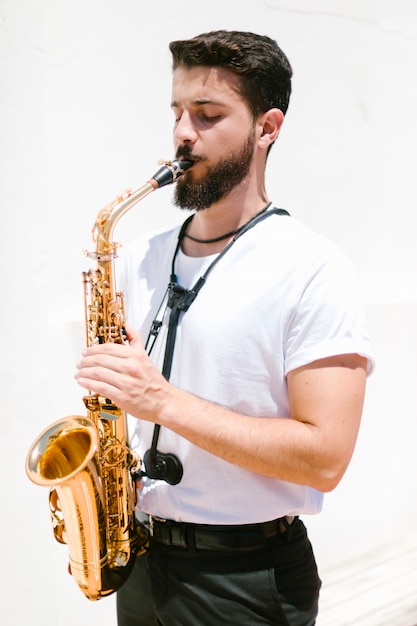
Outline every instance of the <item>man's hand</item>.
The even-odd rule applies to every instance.
[[[116,404],[132,415],[152,422],[156,416],[160,399],[169,386],[166,380],[154,365],[144,349],[141,336],[127,323],[125,328],[128,344],[107,343],[94,345],[85,349],[78,365],[75,377],[79,385],[90,391],[111,399]]]

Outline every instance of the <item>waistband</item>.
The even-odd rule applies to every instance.
[[[264,546],[267,540],[289,531],[293,523],[298,517],[286,516],[268,522],[242,525],[210,525],[179,522],[150,517],[150,532],[155,541],[162,544],[192,550],[225,551],[249,551],[258,549]]]

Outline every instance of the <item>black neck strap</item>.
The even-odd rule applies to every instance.
[[[177,244],[172,259],[170,280],[167,291],[168,297],[167,305],[171,310],[168,323],[168,329],[162,371],[163,375],[168,381],[171,373],[179,317],[181,312],[186,312],[189,308],[206,282],[207,276],[240,237],[257,224],[272,215],[290,215],[286,210],[278,208],[269,209],[266,207],[262,212],[257,214],[238,231],[232,239],[211,263],[204,273],[196,282],[192,288],[188,290],[180,286],[175,271],[175,263],[184,235],[193,215],[186,219],[179,232]],[[144,475],[154,478],[164,480],[170,484],[178,484],[182,477],[182,463],[175,455],[169,453],[165,454],[158,452],[157,447],[160,429],[160,424],[155,424],[151,448],[145,453],[144,460],[146,471]],[[146,343],[146,347],[152,335],[153,339],[149,355],[163,322],[154,320]]]
[[[194,216],[190,216],[183,224],[179,232],[176,248],[172,259],[171,270],[170,285],[177,286],[183,293],[178,304],[180,311],[186,311],[192,303],[205,283],[208,275],[216,265],[223,257],[240,237],[257,224],[273,214],[280,215],[290,215],[286,210],[279,208],[275,208],[269,209],[269,211],[267,206],[264,210],[257,214],[242,227],[220,253],[216,257],[201,277],[197,281],[191,289],[186,290],[178,286],[178,281],[175,272],[175,262],[183,238],[189,224]]]

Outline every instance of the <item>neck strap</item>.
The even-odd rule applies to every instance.
[[[268,209],[267,207],[251,218],[248,222],[238,229],[232,239],[216,257],[204,273],[190,290],[186,290],[181,287],[187,295],[183,297],[180,310],[186,311],[192,303],[200,290],[204,284],[209,273],[240,237],[257,224],[273,214],[278,215],[283,215],[290,216],[286,210],[279,208]],[[179,232],[177,244],[172,259],[171,268],[170,285],[178,285],[178,280],[175,271],[175,263],[182,240],[184,237],[188,226],[194,216],[194,214],[185,220]]]
[[[171,310],[168,323],[168,329],[162,371],[163,376],[169,381],[173,358],[176,336],[180,313],[187,311],[204,285],[208,275],[216,265],[230,249],[236,240],[257,224],[271,215],[290,215],[285,209],[273,208],[257,214],[235,233],[233,238],[211,263],[205,272],[197,281],[191,289],[187,290],[179,285],[175,271],[175,263],[182,240],[193,215],[186,219],[179,232],[177,244],[172,259],[170,280],[164,299],[168,298],[167,305]],[[157,450],[160,430],[160,425],[155,423],[151,447],[144,455],[144,462],[146,470],[143,474],[155,479],[163,480],[173,485],[178,484],[182,478],[183,472],[181,461],[173,453],[162,453]],[[151,345],[148,354],[150,354],[154,345],[162,325],[162,320],[157,318],[160,311],[165,311],[163,302],[158,311],[157,317],[152,324],[145,347],[146,349],[152,337]]]

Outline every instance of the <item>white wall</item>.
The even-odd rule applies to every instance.
[[[414,172],[417,140],[416,110],[417,4],[411,0],[317,0],[212,1],[199,3],[191,0],[144,2],[137,0],[0,0],[0,194],[2,218],[1,273],[1,481],[2,485],[0,615],[3,624],[115,625],[114,597],[96,604],[87,602],[66,573],[66,548],[55,543],[50,532],[46,492],[28,482],[23,468],[28,445],[44,426],[66,414],[83,412],[80,391],[72,376],[82,345],[82,301],[80,272],[88,267],[81,250],[90,246],[90,230],[99,209],[127,186],[138,187],[155,172],[157,159],[172,157],[171,137],[169,41],[217,28],[251,30],[275,37],[290,57],[294,70],[294,92],[284,131],[270,158],[267,187],[274,202],[343,245],[356,265],[367,304],[378,369],[370,380],[361,434],[351,466],[338,489],[327,496],[324,513],[308,522],[320,566],[326,567],[385,544],[402,533],[412,532],[417,507],[416,466],[416,327],[417,299],[413,209],[416,203]],[[171,206],[169,187],[149,197],[120,223],[115,237],[127,243],[135,231],[146,231],[157,225],[178,222],[179,216]]]

